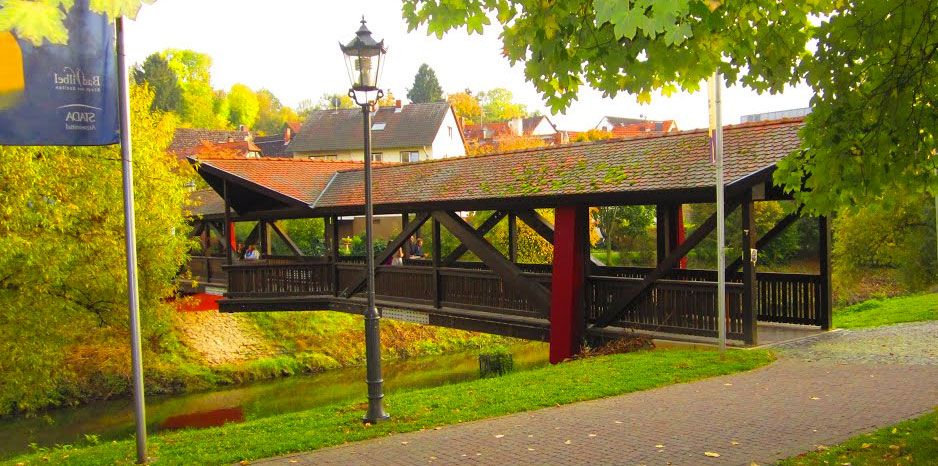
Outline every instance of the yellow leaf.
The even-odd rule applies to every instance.
[[[654,446],[656,447],[654,448],[663,448],[666,446],[662,444],[658,444]]]
[[[705,452],[704,451],[704,455],[709,457],[713,457],[716,458],[721,456],[720,454],[715,452],[709,451]]]
[[[573,444],[572,443],[572,441],[570,440],[566,440],[564,443],[564,444],[569,445]]]
[[[493,436],[496,438],[502,438],[505,436],[502,434],[497,434]]]
[[[871,447],[873,445],[869,443],[862,443],[861,445],[861,449],[866,449]]]

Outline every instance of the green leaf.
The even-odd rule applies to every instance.
[[[38,47],[42,45],[45,40],[53,44],[66,44],[68,40],[68,32],[64,25],[65,13],[59,6],[58,2],[53,2],[22,0],[4,0],[0,9],[0,32],[8,31]]]

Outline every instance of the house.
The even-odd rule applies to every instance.
[[[276,158],[287,157],[293,157],[286,150],[287,146],[303,124],[299,122],[286,122],[279,134],[267,136],[258,136],[254,138],[254,143],[261,149],[263,157],[272,157]]]
[[[638,136],[653,133],[666,133],[678,130],[675,120],[663,120],[659,121],[642,119],[606,116],[596,125],[595,129],[611,132],[614,137],[627,137]]]
[[[559,132],[547,116],[539,115],[525,118],[518,117],[506,121],[467,125],[463,129],[464,135],[467,140],[473,141],[485,139],[496,139],[504,137],[517,136],[535,136],[552,138]]]
[[[372,148],[373,160],[387,162],[412,162],[462,156],[466,155],[465,142],[450,104],[446,102],[427,103],[403,105],[398,100],[394,107],[380,107],[372,113]],[[363,124],[362,113],[359,108],[342,108],[313,111],[285,148],[289,157],[319,160],[343,160],[354,161],[363,159]]]
[[[237,130],[217,130],[194,128],[177,128],[174,133],[174,137],[167,149],[167,152],[174,153],[180,158],[199,152],[193,152],[197,147],[206,143],[217,144],[241,141],[253,141],[255,136],[244,128]]]
[[[192,148],[176,152],[178,157],[200,156],[206,158],[232,157],[251,158],[260,158],[263,150],[250,140],[234,141],[215,143],[204,139],[201,143]]]

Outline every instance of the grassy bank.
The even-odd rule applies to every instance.
[[[244,360],[217,365],[210,365],[196,352],[186,346],[170,331],[159,343],[144,346],[144,371],[146,391],[150,395],[164,395],[208,390],[215,387],[361,365],[364,361],[364,324],[361,316],[335,312],[308,312],[250,313],[236,316],[241,324],[260,336],[265,347],[264,353]],[[82,345],[70,348],[64,359],[62,374],[44,401],[12,412],[35,412],[54,407],[82,405],[88,402],[127,397],[131,394],[129,351],[124,335],[98,334],[88,338]],[[480,348],[507,341],[504,337],[388,320],[382,320],[382,358],[388,360],[440,354]],[[0,415],[9,414],[0,409]]]
[[[368,427],[362,426],[359,420],[364,411],[363,404],[341,404],[216,428],[174,432],[150,438],[151,455],[159,458],[159,464],[223,464],[315,449],[343,443],[507,414],[643,390],[756,368],[772,361],[770,353],[759,351],[730,351],[723,362],[715,351],[657,350],[585,359],[494,378],[424,389],[391,393],[386,399],[387,409],[393,416],[390,422]],[[87,465],[132,463],[134,448],[132,440],[107,444],[83,446],[62,450],[46,451],[10,459],[6,464],[41,464],[45,463]]]
[[[840,328],[864,328],[908,322],[914,322],[932,320],[938,320],[938,294],[921,294],[915,295],[878,299],[873,299],[857,304],[835,310],[833,318],[834,326]]]
[[[855,437],[841,444],[825,450],[808,453],[780,462],[780,466],[849,465],[855,466],[870,465],[929,465],[938,464],[938,411],[927,415],[870,433]]]

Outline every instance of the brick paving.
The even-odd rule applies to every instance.
[[[758,370],[603,399],[444,427],[439,429],[392,436],[315,451],[264,460],[254,464],[349,465],[485,464],[490,465],[538,464],[641,465],[737,465],[766,464],[824,446],[837,444],[855,435],[924,414],[938,406],[938,361],[934,352],[938,323],[923,323],[822,335],[778,346],[781,360]]]

